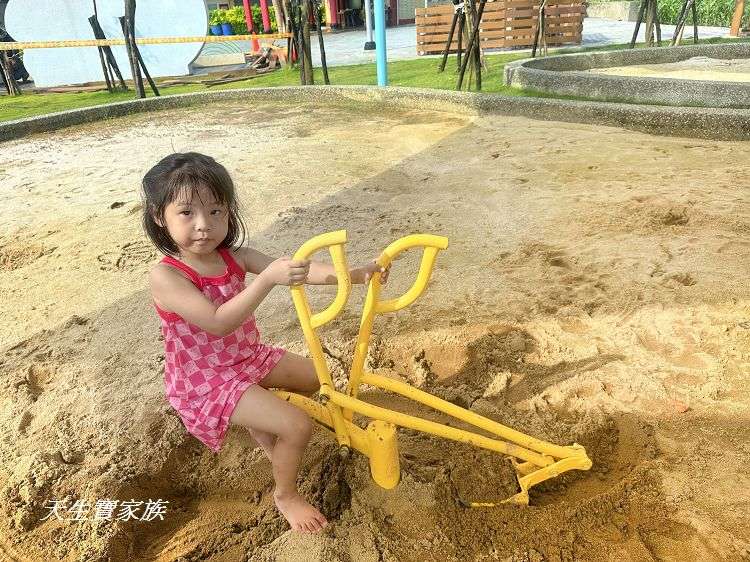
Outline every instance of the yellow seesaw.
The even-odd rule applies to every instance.
[[[343,456],[348,456],[352,448],[369,457],[372,480],[385,489],[393,489],[401,479],[396,426],[409,428],[494,451],[510,457],[516,470],[520,492],[499,503],[528,504],[530,487],[570,470],[587,470],[593,465],[582,445],[560,446],[529,436],[394,379],[364,372],[364,365],[375,315],[399,310],[411,304],[422,294],[431,275],[437,253],[449,245],[446,237],[426,234],[416,234],[403,237],[390,244],[376,260],[384,269],[401,253],[411,248],[422,247],[424,251],[416,281],[402,297],[383,301],[379,299],[381,286],[379,273],[372,276],[369,284],[346,394],[336,390],[326,363],[320,341],[315,330],[334,319],[346,304],[351,288],[351,283],[343,245],[347,242],[346,230],[323,233],[305,242],[292,257],[296,260],[304,260],[320,249],[329,248],[338,280],[337,293],[332,303],[322,312],[312,313],[306,297],[303,285],[291,287],[292,296],[321,386],[318,401],[287,391],[275,391],[277,395],[306,411],[317,422],[334,433]],[[465,422],[498,437],[492,438],[373,405],[356,398],[362,383],[407,397]],[[365,430],[352,422],[354,412],[372,419]],[[464,502],[468,506],[475,507],[499,505],[495,503]]]

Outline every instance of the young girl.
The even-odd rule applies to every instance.
[[[165,386],[167,399],[180,416],[187,430],[215,452],[219,451],[230,423],[246,427],[271,460],[275,482],[274,499],[277,507],[295,531],[317,532],[327,525],[326,518],[297,492],[296,478],[300,460],[313,428],[306,412],[281,399],[267,389],[281,388],[310,396],[318,390],[319,384],[312,360],[261,342],[253,313],[275,285],[336,284],[334,266],[310,260],[275,259],[243,245],[245,230],[239,214],[233,183],[226,169],[211,157],[196,153],[176,153],[163,158],[143,178],[143,228],[165,257],[151,269],[149,279],[154,304],[160,318],[165,347]],[[389,272],[373,262],[350,271],[352,283],[365,283],[378,271],[384,283]],[[249,285],[244,285],[246,271],[256,275]]]

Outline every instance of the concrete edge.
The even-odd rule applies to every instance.
[[[577,53],[516,61],[506,65],[504,71],[504,84],[511,86],[561,96],[575,96],[601,101],[681,106],[693,108],[736,108],[741,109],[750,107],[750,84],[741,82],[689,80],[649,77],[604,75],[587,72],[592,69],[631,65],[679,62],[699,55],[717,59],[750,58],[750,41],[734,44],[696,45],[601,52]]]
[[[368,105],[373,108],[425,109],[472,115],[493,114],[525,117],[540,120],[590,124],[619,127],[653,134],[722,140],[750,140],[750,110],[713,108],[685,108],[566,100],[547,98],[524,97],[399,87],[380,88],[372,86],[297,86],[293,87],[254,88],[172,95],[107,104],[0,123],[0,142],[21,138],[25,136],[137,113],[198,105],[219,101],[238,100],[265,102],[327,104],[338,105],[352,103]]]

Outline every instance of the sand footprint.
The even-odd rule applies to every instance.
[[[45,365],[37,363],[32,363],[28,368],[25,377],[16,384],[16,387],[24,387],[34,403],[39,398],[44,391],[46,387],[54,378],[54,371],[49,367]]]
[[[736,240],[732,240],[722,244],[716,251],[719,253],[744,254],[746,255],[750,250],[750,243],[745,242]]]
[[[17,428],[17,430],[20,435],[25,436],[27,429],[34,417],[28,410],[23,412],[19,421]]]
[[[3,243],[0,247],[0,271],[14,271],[32,263],[45,255],[52,253],[58,247],[46,247],[42,245],[29,242],[26,240],[16,238],[8,243]]]
[[[681,286],[689,287],[694,285],[698,282],[693,276],[693,275],[687,272],[676,272],[678,273],[673,273],[665,277],[661,283],[662,285],[670,287],[677,288]]]
[[[151,245],[145,241],[140,240],[126,243],[122,245],[119,252],[106,252],[97,256],[97,260],[101,263],[100,270],[109,271],[131,271],[139,269],[142,266],[151,262],[155,259],[157,254]]]

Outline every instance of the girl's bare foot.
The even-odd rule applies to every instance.
[[[325,517],[313,506],[306,501],[300,494],[296,493],[285,496],[280,496],[274,493],[274,500],[277,507],[281,513],[289,523],[293,531],[303,532],[320,532],[328,523]]]

